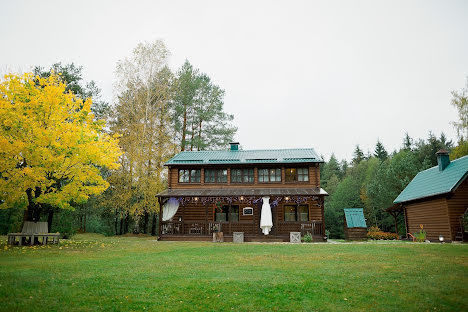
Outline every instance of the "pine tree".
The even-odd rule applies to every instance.
[[[353,154],[353,158],[352,161],[353,165],[356,165],[360,163],[364,158],[364,153],[358,144],[356,147]]]
[[[388,157],[388,153],[385,149],[382,143],[378,140],[375,149],[374,156],[381,160],[381,161],[385,161]]]
[[[403,149],[409,151],[413,150],[412,149],[413,144],[413,140],[409,135],[407,131],[405,134],[405,136],[403,142]]]

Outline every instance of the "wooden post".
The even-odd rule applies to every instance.
[[[324,196],[322,196],[320,200],[321,204],[322,223],[322,238],[324,237],[326,233],[325,230],[325,226],[324,209]]]
[[[409,232],[407,218],[406,207],[403,207],[404,218],[405,224],[405,236],[408,240],[408,234]]]
[[[158,239],[161,239],[162,229],[162,209],[163,209],[162,205],[162,201],[160,197],[158,197],[158,201],[160,208],[158,219],[159,219],[158,230]]]

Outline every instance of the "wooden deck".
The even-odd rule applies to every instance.
[[[244,232],[244,241],[249,242],[256,241],[269,242],[289,242],[289,236],[290,232],[299,232],[303,235],[308,233],[312,234],[314,241],[324,241],[324,235],[321,221],[297,222],[278,222],[272,229],[271,235],[263,235],[260,229],[256,223],[250,222],[195,222],[172,221],[168,222],[162,222],[160,240],[183,241],[212,241],[213,233],[218,231],[223,232],[225,241],[232,241],[233,232]]]

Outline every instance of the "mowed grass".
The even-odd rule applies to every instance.
[[[191,242],[158,242],[151,238],[121,237],[102,237],[95,235],[78,235],[72,240],[62,241],[60,246],[34,247],[6,247],[4,236],[0,246],[0,311],[142,311],[146,310],[163,311],[378,311],[468,311],[468,245],[452,244],[380,243],[328,244],[247,244]]]

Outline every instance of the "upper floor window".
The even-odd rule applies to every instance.
[[[231,182],[234,183],[254,183],[254,169],[231,169]]]
[[[286,168],[285,173],[285,181],[288,182],[305,182],[309,181],[309,173],[308,168]]]
[[[227,169],[205,169],[205,177],[204,179],[205,183],[227,183]]]
[[[278,169],[258,169],[258,180],[260,183],[265,182],[281,182],[281,169],[277,168]]]
[[[179,172],[179,182],[182,183],[200,183],[201,171],[200,169],[180,169]]]

